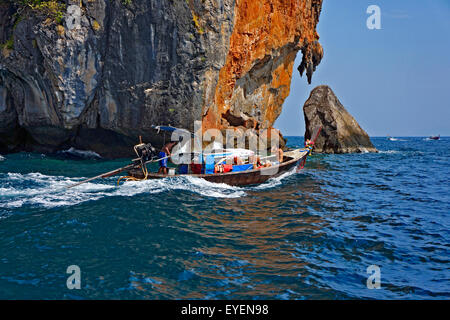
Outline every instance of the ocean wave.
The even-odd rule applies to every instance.
[[[177,190],[189,192],[206,197],[217,198],[237,198],[246,196],[248,191],[269,189],[281,185],[283,179],[296,173],[294,169],[278,177],[269,179],[266,183],[251,187],[239,187],[209,182],[200,178],[188,176],[153,180],[125,182],[118,187],[115,183],[117,178],[111,178],[104,180],[99,180],[86,183],[70,189],[68,187],[80,181],[85,178],[71,178],[63,176],[49,176],[37,172],[25,174],[15,173],[7,173],[0,178],[0,205],[9,208],[19,208],[25,206],[40,206],[48,208],[77,205],[84,202],[98,200],[105,197],[130,197],[141,194],[155,194]]]
[[[362,153],[366,154],[370,152],[365,148],[363,147],[360,149],[362,149]]]
[[[3,156],[1,155],[0,155],[0,161],[3,161],[7,159]]]
[[[379,153],[384,154],[397,154],[401,152],[397,150],[379,150],[378,149]]]
[[[0,187],[0,205],[9,208],[19,208],[28,205],[35,205],[49,208],[75,205],[87,201],[100,199],[107,194],[105,191],[115,188],[110,185],[94,183],[88,183],[80,186],[78,190],[67,190],[65,188],[77,182],[78,180],[60,176],[49,176],[38,173],[21,174],[17,173],[8,173],[5,178],[0,180],[2,187]]]
[[[251,188],[251,189],[260,190],[270,189],[281,185],[282,184],[282,180],[297,173],[296,168],[291,169],[291,170],[286,172],[279,176],[274,178],[270,178],[267,182],[263,183],[263,184],[252,187]]]
[[[98,159],[102,158],[99,154],[93,151],[85,150],[79,150],[72,147],[67,150],[61,151],[60,153],[71,156],[79,158],[94,159]]]

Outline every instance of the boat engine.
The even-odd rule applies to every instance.
[[[137,155],[140,159],[142,163],[153,160],[157,159],[157,153],[156,148],[155,148],[149,143],[146,144],[142,143],[143,144],[135,145],[134,149]]]

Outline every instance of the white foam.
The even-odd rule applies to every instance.
[[[21,174],[17,173],[7,173],[4,178],[0,180],[2,187],[0,187],[0,206],[8,208],[19,208],[28,205],[35,205],[50,208],[64,206],[73,206],[88,201],[94,201],[106,197],[116,196],[123,197],[130,197],[139,194],[155,194],[164,192],[169,193],[175,190],[181,190],[199,194],[206,197],[223,198],[236,198],[244,196],[246,194],[243,189],[222,184],[216,184],[208,182],[202,179],[191,177],[179,177],[156,180],[138,181],[134,181],[126,182],[120,186],[115,185],[115,178],[108,179],[108,185],[104,181],[96,182],[90,182],[71,189],[64,188],[83,179],[79,178],[74,179],[60,176],[49,176],[38,173]]]
[[[296,174],[297,170],[298,169],[294,168],[289,171],[288,171],[277,177],[273,178],[271,178],[266,182],[260,185],[253,187],[253,189],[260,190],[269,189],[278,186],[282,184],[282,180],[292,175]]]
[[[98,192],[114,188],[113,186],[102,184],[88,183],[82,186],[77,190],[72,189],[68,190],[64,188],[72,184],[78,182],[73,179],[60,176],[49,176],[38,173],[21,174],[17,173],[8,173],[2,182],[6,180],[7,184],[0,188],[0,205],[9,208],[18,208],[27,205],[40,205],[48,208],[62,206],[79,204],[86,201],[99,199],[104,196],[105,192]]]
[[[62,151],[62,153],[69,154],[79,157],[86,158],[101,158],[101,156],[97,153],[93,151],[87,150],[79,150],[72,147],[67,150]]]
[[[245,193],[242,189],[223,184],[215,184],[199,178],[186,176],[187,177],[179,177],[154,180],[140,181],[134,181],[126,182],[117,189],[113,194],[116,196],[132,196],[143,193],[154,193],[169,192],[175,190],[181,190],[199,194],[207,197],[224,198],[237,198],[245,195]]]
[[[0,161],[3,161],[7,159],[3,156],[1,155],[0,155]]]
[[[190,183],[182,186],[189,186],[190,191],[195,191],[195,190],[204,196],[220,198],[236,198],[241,197],[246,195],[245,191],[241,188],[235,186],[231,186],[226,184],[220,184],[209,182],[203,179],[192,177],[186,176],[188,177],[183,177]]]

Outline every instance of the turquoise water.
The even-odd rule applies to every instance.
[[[373,142],[381,152],[377,154],[319,155],[312,156],[301,173],[292,172],[259,186],[243,188],[212,184],[200,179],[176,178],[157,181],[131,182],[116,188],[116,177],[93,182],[68,191],[61,188],[79,180],[125,165],[127,161],[104,161],[93,154],[81,155],[75,159],[67,154],[45,155],[25,153],[6,155],[0,163],[0,298],[5,299],[262,299],[340,299],[367,298],[400,299],[450,298],[450,174],[450,138],[430,142],[422,138],[401,138],[398,142],[374,137]],[[81,290],[68,290],[66,268],[77,264],[81,270]],[[369,265],[379,265],[381,273],[381,289],[369,290],[366,285]],[[294,147],[302,145],[302,138],[290,137],[287,144]]]

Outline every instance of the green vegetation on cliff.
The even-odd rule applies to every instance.
[[[31,4],[28,5],[34,10],[32,11],[37,12],[49,18],[54,19],[58,24],[61,23],[63,18],[66,7],[66,4],[59,1],[53,0],[48,1],[36,0],[22,0]]]
[[[13,17],[14,24],[12,28],[14,30],[17,26],[19,22],[28,17],[32,16],[36,16],[44,19],[48,22],[53,21],[60,25],[65,14],[66,4],[61,0],[0,0],[0,4],[11,4],[15,7],[16,11]],[[4,43],[0,44],[0,49],[3,50],[3,49],[12,50],[14,49],[14,35],[12,34]]]
[[[17,8],[16,15],[21,19],[24,15],[27,16],[27,10],[31,10],[32,13],[38,16],[45,18],[49,18],[53,20],[58,23],[61,23],[65,12],[66,6],[65,1],[59,0],[0,0],[3,3],[10,3],[14,4]]]
[[[0,45],[0,49],[4,49],[13,50],[14,46],[14,40],[12,36],[10,39],[9,39],[4,43]]]

